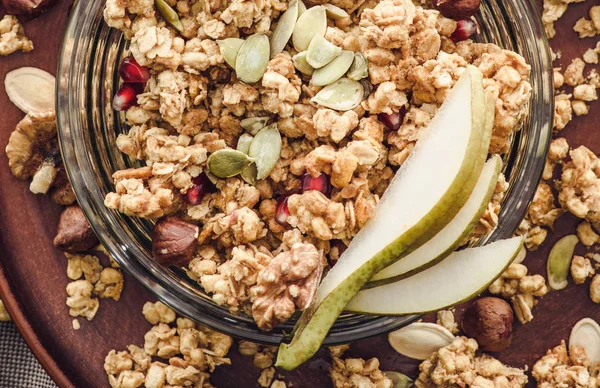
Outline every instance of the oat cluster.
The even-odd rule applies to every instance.
[[[0,21],[0,55],[3,56],[9,55],[17,51],[28,52],[33,50],[34,46],[32,41],[26,36],[23,28],[16,16],[10,15],[5,15]]]
[[[587,359],[585,351],[581,346],[571,346],[568,351],[564,340],[557,346],[554,349],[548,350],[547,354],[535,363],[532,369],[532,375],[536,380],[539,388],[572,387],[597,387],[596,377],[591,375],[589,371],[590,364]]]
[[[131,216],[157,218],[172,214],[201,227],[195,254],[185,269],[217,302],[235,312],[251,314],[265,331],[289,318],[294,311],[303,307],[302,298],[320,270],[312,263],[309,270],[292,263],[296,247],[302,247],[303,255],[325,266],[334,261],[369,219],[396,170],[409,155],[423,130],[469,63],[482,70],[485,89],[495,97],[495,119],[490,154],[505,154],[528,109],[530,68],[521,56],[491,44],[479,44],[468,40],[456,43],[449,38],[456,29],[456,22],[408,0],[356,1],[335,0],[331,3],[348,12],[348,17],[328,21],[324,38],[335,47],[361,54],[368,63],[364,100],[352,110],[338,111],[310,101],[323,88],[314,84],[309,76],[297,71],[292,58],[299,53],[290,45],[269,60],[262,78],[257,83],[243,83],[226,61],[219,46],[224,38],[246,38],[253,34],[270,34],[288,3],[239,0],[223,2],[166,1],[175,11],[182,25],[178,31],[156,11],[149,0],[108,0],[103,16],[110,26],[120,29],[131,42],[131,54],[140,65],[150,68],[151,76],[135,105],[124,113],[131,130],[118,136],[117,147],[131,158],[141,160],[146,166],[114,173],[115,190],[106,196],[105,205]],[[245,119],[265,117],[281,132],[280,156],[268,176],[251,184],[239,176],[214,180],[216,189],[197,202],[189,201],[190,191],[196,190],[196,181],[206,174],[211,156],[223,150],[235,149],[244,131],[242,123]],[[507,184],[501,176],[494,198],[472,237],[482,236],[497,225],[497,216]],[[326,177],[321,189],[304,190],[302,181]],[[281,270],[283,262],[294,267],[288,276]],[[279,313],[270,312],[265,302],[277,304]],[[390,127],[388,117],[399,118],[398,126]]]

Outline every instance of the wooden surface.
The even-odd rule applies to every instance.
[[[112,349],[123,349],[129,344],[143,345],[143,335],[150,326],[140,314],[144,302],[154,298],[131,278],[127,276],[122,299],[118,302],[102,300],[99,312],[91,323],[81,319],[81,329],[74,332],[65,302],[66,296],[65,287],[68,282],[65,256],[51,245],[61,208],[46,198],[29,193],[27,182],[16,181],[10,173],[4,148],[14,127],[23,115],[7,98],[4,88],[0,88],[0,104],[2,111],[0,132],[0,293],[25,338],[45,367],[61,387],[108,387],[103,367],[104,356]],[[514,366],[532,365],[547,350],[567,338],[572,325],[585,315],[600,320],[600,305],[593,304],[587,295],[589,286],[570,285],[565,291],[549,293],[534,310],[535,320],[524,326],[516,325],[512,347],[496,356]],[[71,2],[63,0],[59,5],[40,18],[25,23],[26,34],[34,41],[35,51],[25,54],[18,53],[0,59],[0,80],[10,70],[23,66],[37,66],[54,74],[62,37]],[[571,27],[592,4],[573,4],[557,27],[557,37],[553,43],[554,49],[562,51],[561,66],[566,67],[573,56],[581,56],[597,39],[579,40]],[[415,377],[418,363],[399,356],[388,344],[385,336],[354,343],[348,354],[365,358],[378,356],[384,370],[398,370]],[[592,103],[592,114],[574,120],[562,133],[573,147],[583,144],[600,154],[600,105],[599,101]],[[249,358],[241,357],[235,350],[231,352],[232,366],[219,367],[211,378],[217,387],[254,387],[260,371],[253,367]],[[289,387],[329,387],[327,354],[322,350],[317,356],[293,373],[282,373]],[[534,273],[544,273],[545,259],[552,244],[560,236],[574,232],[577,221],[567,214],[558,221],[556,231],[539,251],[530,254],[526,262]]]

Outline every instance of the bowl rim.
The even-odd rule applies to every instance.
[[[217,312],[224,309],[208,300],[181,299],[183,295],[166,286],[167,279],[147,268],[141,269],[128,259],[130,252],[137,252],[136,247],[126,246],[109,233],[107,215],[112,212],[92,200],[93,193],[83,178],[82,169],[94,170],[88,159],[89,155],[78,148],[82,143],[76,132],[79,128],[73,116],[83,108],[76,103],[79,84],[72,83],[76,61],[81,60],[82,53],[75,51],[82,35],[77,32],[83,22],[79,18],[92,18],[90,10],[95,6],[104,7],[104,1],[78,0],[72,10],[61,50],[57,74],[56,97],[56,107],[59,141],[64,163],[80,206],[100,240],[123,269],[153,293],[157,298],[176,310],[182,316],[193,316],[195,321],[232,336],[262,343],[278,344],[287,337],[279,332],[259,332],[240,317],[228,318],[226,311],[224,316],[217,317],[206,313]],[[546,114],[530,119],[541,120],[539,132],[531,144],[520,144],[512,158],[527,167],[517,178],[522,185],[516,190],[525,194],[526,199],[509,195],[516,187],[510,186],[501,213],[512,219],[511,226],[501,224],[480,243],[511,236],[527,210],[541,176],[548,147],[551,139],[553,103],[552,69],[550,51],[538,10],[534,3],[528,0],[515,0],[506,4],[490,4],[496,11],[537,16],[533,18],[520,18],[527,23],[512,23],[512,27],[521,32],[512,43],[518,51],[526,50],[531,54],[528,59],[541,71],[531,76],[532,92],[530,103],[545,107]],[[336,332],[334,327],[322,345],[341,344],[381,334],[420,319],[422,315],[400,317],[386,317],[368,316],[365,323]],[[535,160],[522,160],[525,147],[536,155]],[[531,36],[533,42],[519,42],[518,37]],[[200,308],[192,306],[192,302],[201,304]],[[290,325],[282,325],[284,330],[290,330]],[[181,286],[177,291],[186,291]],[[519,222],[514,222],[517,217]]]

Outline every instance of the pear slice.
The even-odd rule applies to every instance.
[[[495,154],[485,165],[473,191],[465,204],[451,222],[430,240],[417,249],[376,274],[366,286],[370,288],[402,279],[427,268],[439,262],[455,250],[468,236],[483,214],[493,194],[502,165],[502,159]]]
[[[311,357],[319,348],[329,329],[350,300],[372,276],[395,261],[405,252],[414,250],[430,239],[451,221],[468,199],[480,174],[487,155],[487,147],[482,147],[485,129],[485,102],[481,72],[473,66],[468,66],[429,125],[423,132],[412,153],[398,171],[379,203],[371,220],[355,237],[337,263],[324,278],[317,291],[314,303],[304,311],[295,328],[295,334],[290,344],[280,344],[276,365],[288,370],[293,369]]]
[[[453,253],[449,257],[432,267],[408,278],[382,286],[360,291],[346,306],[347,311],[381,315],[400,315],[424,313],[446,308],[470,299],[486,289],[496,278],[500,276],[518,254],[522,246],[522,237],[518,236],[509,239],[497,241],[481,247],[469,248]]]

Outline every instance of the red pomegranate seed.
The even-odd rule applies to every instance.
[[[114,96],[112,104],[113,109],[117,111],[124,111],[128,109],[133,106],[137,106],[137,95],[143,92],[144,86],[143,84],[135,83],[123,83]]]
[[[120,66],[119,72],[120,76],[124,82],[131,83],[146,83],[151,77],[149,69],[147,67],[139,65],[132,56],[130,56],[123,59]]]
[[[193,186],[185,193],[185,198],[188,203],[192,205],[198,205],[202,200],[205,194],[215,192],[216,188],[215,187],[205,174],[200,174],[199,176],[193,179]]]
[[[322,193],[327,196],[329,196],[331,192],[331,186],[329,182],[329,177],[323,173],[316,178],[309,174],[310,173],[305,173],[302,178],[302,191],[303,193],[307,191],[314,190],[320,191]]]
[[[393,130],[398,130],[403,122],[406,111],[406,109],[403,105],[398,112],[395,112],[391,114],[383,113],[378,114],[379,121],[383,123],[388,129]]]
[[[462,41],[469,39],[471,36],[477,32],[477,28],[476,24],[473,20],[469,19],[465,19],[457,21],[457,27],[450,37],[451,40],[456,43]]]
[[[288,206],[288,200],[290,195],[282,195],[277,201],[277,206],[276,211],[275,220],[279,225],[287,226],[287,219],[290,214]]]

